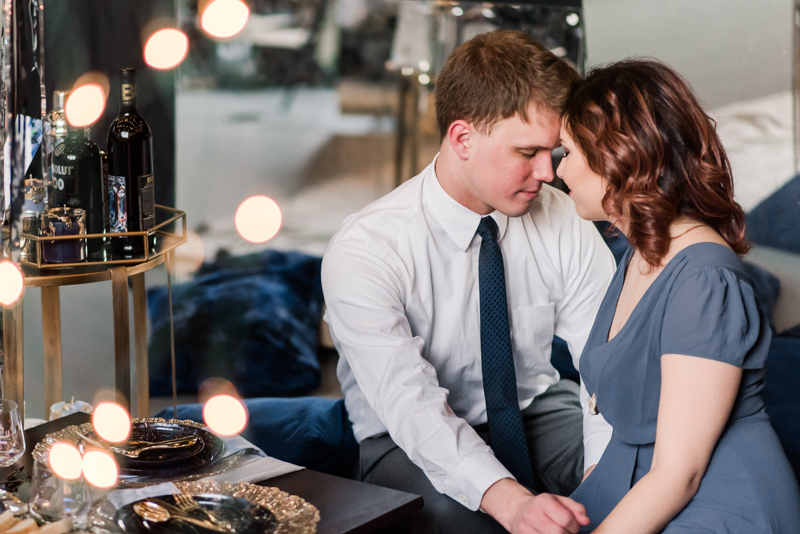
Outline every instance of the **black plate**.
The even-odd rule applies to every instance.
[[[137,458],[131,458],[114,452],[120,466],[124,468],[131,468],[150,469],[156,467],[170,466],[179,464],[200,453],[204,448],[205,442],[197,429],[180,425],[172,425],[153,428],[140,423],[133,425],[129,440],[138,440],[158,442],[193,436],[197,436],[199,441],[193,446],[177,449],[158,449],[144,452]]]
[[[165,422],[136,422],[132,424],[131,439],[137,439],[149,441],[158,441],[195,435],[199,437],[203,444],[189,449],[181,449],[157,455],[150,454],[135,460],[116,454],[114,455],[118,461],[121,475],[141,476],[170,477],[189,474],[208,463],[220,458],[224,451],[224,442],[214,434],[206,430],[191,426]]]
[[[243,499],[228,496],[212,494],[194,495],[195,500],[222,520],[228,521],[233,525],[235,534],[268,534],[274,532],[277,526],[277,521],[274,515],[265,507],[251,503]],[[168,533],[205,534],[209,533],[218,534],[218,532],[173,519],[163,523],[148,522],[136,514],[132,503],[119,508],[114,517],[114,521],[124,534],[153,534]],[[175,502],[173,496],[158,497],[171,504]],[[192,516],[202,520],[206,519],[201,512],[193,512]]]

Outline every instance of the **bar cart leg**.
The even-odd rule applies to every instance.
[[[18,404],[20,416],[24,422],[24,402],[23,351],[23,299],[21,296],[17,301],[9,306],[4,307],[3,312],[4,365],[3,374],[3,397],[14,401]]]
[[[128,279],[127,268],[123,266],[110,269],[112,286],[114,337],[115,369],[115,383],[117,402],[130,412],[130,338]]]
[[[147,339],[147,315],[146,304],[145,275],[143,273],[132,276],[133,296],[134,332],[137,402],[137,417],[146,418],[150,416],[149,395],[149,373]]]
[[[49,410],[50,405],[63,400],[62,379],[62,353],[60,307],[60,295],[58,286],[41,287],[42,313],[42,321],[44,344],[44,376],[45,398],[45,410]]]

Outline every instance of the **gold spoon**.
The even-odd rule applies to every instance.
[[[141,501],[134,504],[133,508],[136,513],[145,520],[157,523],[170,521],[172,519],[183,521],[200,527],[218,532],[228,532],[228,530],[205,520],[200,520],[192,517],[170,513],[166,508],[156,503],[148,501]]]

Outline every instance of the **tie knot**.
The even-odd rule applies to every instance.
[[[496,223],[492,217],[487,216],[482,218],[477,230],[477,232],[481,237],[485,241],[491,241],[496,242],[498,235],[498,227]]]

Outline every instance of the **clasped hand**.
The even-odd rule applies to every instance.
[[[485,492],[480,507],[493,517],[512,534],[576,534],[582,525],[590,523],[583,506],[569,498],[545,493],[534,495],[520,484],[511,479],[502,479],[494,484]]]

